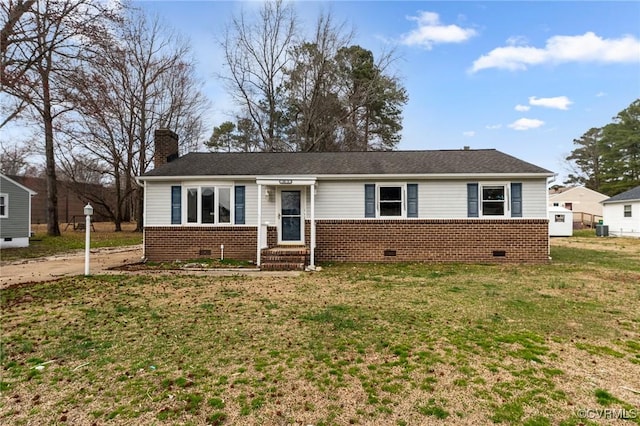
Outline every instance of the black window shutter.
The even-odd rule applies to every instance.
[[[418,218],[418,184],[407,184],[407,217],[412,218]]]
[[[235,186],[235,224],[245,224],[245,186]]]
[[[479,217],[478,200],[478,183],[467,183],[467,189],[468,213],[468,217]]]
[[[365,184],[365,218],[375,218],[375,184]]]
[[[511,217],[522,217],[522,183],[511,183]]]
[[[171,224],[181,224],[181,186],[171,186]]]

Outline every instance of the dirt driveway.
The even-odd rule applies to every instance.
[[[62,255],[11,262],[0,265],[0,289],[11,285],[29,282],[39,282],[53,280],[63,276],[84,274],[84,251],[79,251]],[[104,273],[110,268],[117,266],[140,261],[142,256],[142,245],[111,248],[104,248],[91,250],[90,259],[90,274]]]
[[[167,275],[182,274],[216,276],[242,275],[251,276],[298,276],[303,272],[297,271],[262,271],[254,269],[216,269],[194,270],[167,270],[149,271],[145,270],[131,271],[111,270],[110,268],[138,262],[142,259],[142,245],[133,246],[97,249],[91,250],[90,261],[90,274],[139,274],[154,273]],[[55,280],[65,276],[84,275],[84,251],[79,251],[62,255],[4,263],[0,265],[0,290],[13,285],[35,282],[42,282]]]

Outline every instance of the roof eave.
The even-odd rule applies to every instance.
[[[4,174],[0,174],[3,177],[10,182],[17,186],[26,191],[32,196],[37,195],[37,192],[21,184],[10,178],[6,175]]]
[[[454,179],[458,180],[479,179],[502,179],[525,178],[537,178],[539,179],[553,177],[555,173],[547,172],[542,172],[538,173],[445,173],[423,174],[297,174],[257,175],[179,175],[175,176],[167,175],[139,176],[136,180],[143,181],[209,180],[216,179],[253,180],[260,178],[279,178],[284,177],[307,178],[314,178],[317,180],[352,180],[375,179],[414,179],[431,180]]]

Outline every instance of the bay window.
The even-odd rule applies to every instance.
[[[191,187],[186,189],[186,195],[187,223],[192,224],[231,224],[231,187],[203,186],[201,187]]]

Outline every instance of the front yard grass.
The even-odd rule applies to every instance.
[[[601,252],[569,247],[554,247],[550,265],[326,265],[322,272],[291,277],[111,276],[78,277],[2,290],[2,362],[0,424],[276,424],[307,425],[382,424],[394,425],[447,424],[590,425],[606,421],[595,416],[606,408],[629,420],[624,424],[640,424],[640,258],[631,253]]]

